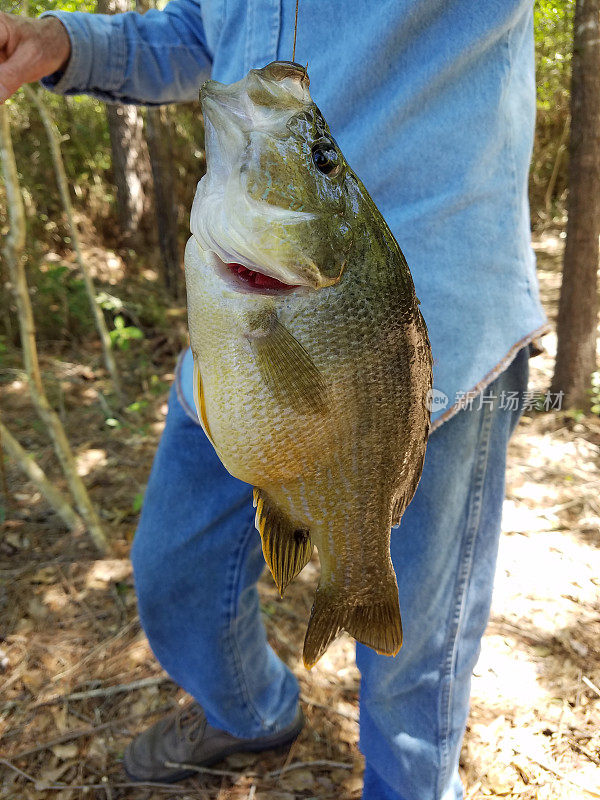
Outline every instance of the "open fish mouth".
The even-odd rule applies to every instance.
[[[292,285],[286,284],[272,277],[258,271],[252,270],[241,264],[235,263],[230,263],[226,265],[234,274],[234,277],[242,281],[249,289],[262,291],[264,289],[280,291],[285,291],[290,289],[297,288],[298,285]]]
[[[275,277],[252,263],[241,263],[233,258],[225,260],[220,255],[213,251],[207,251],[208,260],[219,276],[231,289],[242,293],[277,294],[286,293],[300,288],[301,284],[288,284]]]

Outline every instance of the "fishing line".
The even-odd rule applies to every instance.
[[[296,0],[295,11],[295,22],[294,29],[293,48],[292,61],[295,62],[296,39],[297,35],[298,13],[299,4],[299,0]]]

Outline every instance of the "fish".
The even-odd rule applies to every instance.
[[[323,116],[310,95],[307,68],[293,62],[276,61],[228,85],[208,80],[200,90],[205,129],[206,173],[199,182],[191,211],[190,235],[185,254],[189,334],[194,363],[194,397],[201,426],[228,472],[252,486],[256,520],[265,559],[281,595],[318,549],[320,576],[303,646],[303,663],[310,669],[342,631],[384,655],[397,655],[403,641],[398,586],[390,555],[390,535],[414,495],[423,466],[430,421],[428,398],[432,382],[431,348],[409,268],[399,246],[371,197],[346,161]]]

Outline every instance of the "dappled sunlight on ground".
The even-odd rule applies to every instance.
[[[600,795],[600,559],[600,424],[596,417],[576,421],[563,415],[528,413],[522,421],[510,446],[503,528],[491,618],[473,678],[472,712],[462,757],[469,797],[518,797],[542,800],[577,800]],[[542,295],[552,320],[560,286],[561,239],[550,237],[536,246]],[[531,388],[541,392],[549,388],[557,342],[553,333],[543,339],[547,352],[531,360]]]
[[[260,583],[261,606],[270,643],[298,677],[308,724],[290,751],[233,756],[210,771],[170,789],[131,786],[118,763],[127,740],[161,713],[186,699],[154,659],[139,624],[128,554],[153,453],[164,423],[168,385],[173,376],[175,356],[185,340],[181,308],[171,314],[172,332],[155,331],[138,351],[117,353],[131,393],[128,409],[116,414],[96,346],[83,353],[45,355],[42,366],[54,402],[66,423],[78,465],[116,550],[110,558],[98,558],[85,535],[69,535],[38,493],[8,461],[6,474],[13,493],[0,544],[0,615],[4,637],[0,642],[0,758],[1,800],[66,800],[88,797],[110,800],[155,800],[180,797],[196,800],[359,800],[363,760],[358,750],[358,677],[352,639],[341,636],[310,672],[302,667],[302,644],[318,578],[316,555],[281,599],[269,574]],[[531,411],[526,414],[511,444],[504,520],[492,614],[473,678],[473,704],[460,763],[468,798],[500,797],[527,800],[583,800],[600,795],[600,419]],[[26,384],[10,369],[0,387],[4,420],[60,488],[65,488],[49,443],[28,402]],[[552,317],[558,295],[562,238],[555,236],[536,243],[542,294]],[[555,337],[545,337],[546,353],[531,361],[532,389],[546,391],[552,375]],[[96,253],[98,269],[108,284],[121,267],[106,252]],[[279,775],[273,773],[287,765],[296,767]]]
[[[76,458],[76,466],[78,474],[83,477],[90,474],[90,472],[97,468],[106,466],[107,462],[107,455],[105,450],[98,448],[90,448],[78,454]]]

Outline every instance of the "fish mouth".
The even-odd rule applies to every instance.
[[[233,258],[225,260],[220,255],[213,251],[205,251],[210,264],[221,279],[234,291],[247,294],[262,294],[269,295],[286,294],[298,289],[302,288],[303,284],[288,284],[275,277],[263,268],[259,268],[254,264],[249,262],[243,263]]]

